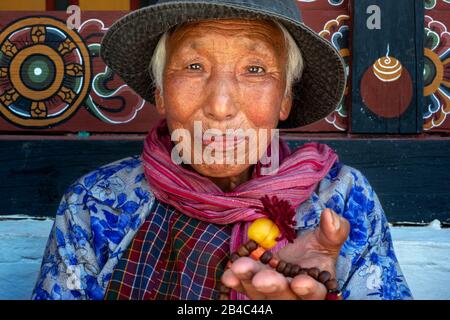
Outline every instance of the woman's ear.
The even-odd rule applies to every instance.
[[[155,91],[155,104],[157,111],[160,116],[165,116],[166,112],[164,102],[164,100],[162,96],[160,88],[157,88]]]
[[[292,106],[292,94],[285,96],[282,101],[281,107],[280,109],[279,120],[284,121],[287,119],[290,113]]]

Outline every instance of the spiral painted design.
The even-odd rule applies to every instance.
[[[399,60],[389,56],[385,56],[377,60],[373,66],[373,71],[378,79],[384,82],[391,82],[395,81],[401,77],[403,67]]]

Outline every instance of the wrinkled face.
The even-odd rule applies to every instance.
[[[194,127],[195,122],[200,123],[204,132],[211,129],[226,133],[227,129],[242,129],[270,136],[270,129],[276,128],[279,120],[286,120],[289,114],[292,102],[290,97],[285,96],[286,78],[286,51],[283,33],[274,24],[264,21],[234,20],[205,20],[187,24],[176,30],[168,39],[166,63],[163,75],[163,92],[156,90],[155,94],[157,111],[166,118],[170,132],[179,129],[185,129],[191,133],[191,166],[202,175],[210,177],[230,177],[238,175],[251,166],[251,153],[261,155],[262,143],[253,144],[247,137],[230,140],[217,134],[214,138],[196,137]],[[245,163],[224,163],[220,164],[194,163],[195,155],[199,156],[199,152],[205,155],[205,148],[211,147],[211,141],[224,146],[225,153],[233,149],[236,153],[245,152]],[[201,148],[195,148],[194,139],[200,138]],[[246,148],[241,148],[243,142]]]

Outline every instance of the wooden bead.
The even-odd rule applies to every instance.
[[[257,261],[258,261],[263,254],[264,254],[265,250],[263,247],[258,247],[258,248],[250,253],[250,257]]]
[[[291,270],[290,277],[294,277],[298,275],[301,269],[301,266],[297,265],[294,265]]]
[[[283,274],[284,272],[284,270],[286,266],[286,262],[282,260],[281,259],[276,269],[278,272]]]
[[[255,241],[251,240],[249,241],[245,244],[245,246],[249,252],[251,252],[257,249],[258,248],[258,244]]]
[[[265,251],[263,255],[260,257],[260,261],[264,264],[270,263],[269,262],[273,256],[273,254],[269,251]]]
[[[235,262],[236,260],[240,258],[240,256],[236,253],[232,253],[230,258],[231,262]]]
[[[318,276],[319,276],[320,270],[317,268],[310,268],[308,271],[308,275],[312,277],[317,280]]]
[[[307,275],[308,273],[308,269],[306,268],[301,268],[299,272],[298,271],[298,275]]]
[[[241,245],[243,246],[240,246],[237,252],[240,257],[246,257],[250,255],[250,253],[245,246],[246,245]]]
[[[280,260],[274,257],[271,257],[273,258],[269,261],[269,265],[273,268],[275,269],[277,268],[280,261]]]
[[[290,275],[293,265],[291,263],[287,263],[284,269],[283,273],[286,277],[290,277]]]
[[[323,271],[319,274],[318,281],[324,284],[325,283],[329,280],[331,279],[331,274],[327,271]]]
[[[338,284],[336,279],[332,279],[328,280],[325,284],[326,288],[329,290],[337,290],[338,288]]]

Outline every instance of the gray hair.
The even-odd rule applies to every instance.
[[[304,67],[303,57],[299,48],[292,36],[282,24],[277,21],[273,21],[283,33],[287,49],[286,78],[286,83],[285,96],[289,96],[291,93],[293,84],[301,78]],[[158,42],[151,59],[149,68],[154,80],[154,86],[160,89],[162,94],[163,89],[163,74],[166,61],[166,46],[167,40],[170,34],[170,31],[166,31],[161,37]]]

